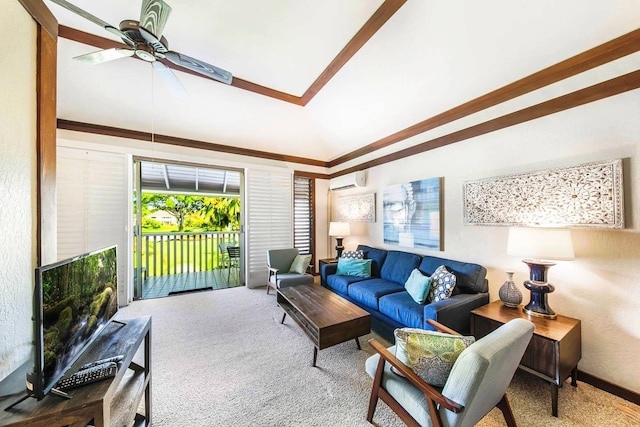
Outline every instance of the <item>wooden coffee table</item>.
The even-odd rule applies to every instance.
[[[357,337],[369,334],[371,326],[370,314],[364,310],[332,292],[318,285],[301,285],[277,290],[277,302],[284,311],[281,323],[284,323],[287,314],[299,325],[314,345],[313,361],[312,366],[316,367],[317,351],[355,338],[358,349],[361,348]]]

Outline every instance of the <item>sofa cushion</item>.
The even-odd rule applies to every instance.
[[[348,295],[348,287],[353,283],[365,280],[369,280],[367,278],[355,276],[345,276],[332,274],[332,275],[327,276],[326,282],[326,287],[336,292],[344,295]]]
[[[380,273],[380,277],[386,280],[392,281],[404,285],[414,268],[417,268],[420,262],[420,256],[416,254],[400,251],[388,251],[384,264],[382,266]]]
[[[368,307],[378,310],[378,299],[382,296],[397,292],[404,291],[404,285],[378,278],[373,278],[351,284],[348,288],[348,294],[350,297]]]
[[[380,298],[378,302],[380,312],[390,318],[405,326],[417,328],[422,328],[424,323],[424,305],[416,303],[410,295],[406,292],[399,292],[386,295]]]
[[[413,269],[409,277],[405,283],[405,288],[414,301],[419,304],[423,304],[426,302],[431,286],[431,278],[422,274],[418,269]]]
[[[429,302],[437,302],[448,298],[451,296],[456,285],[456,276],[447,270],[446,266],[443,265],[438,267],[431,277],[431,288],[428,297]]]
[[[339,275],[356,276],[360,277],[367,278],[371,277],[371,268],[372,260],[342,258],[341,258],[337,260],[338,262],[336,274]]]
[[[359,245],[356,249],[362,251],[365,259],[372,259],[372,267],[371,271],[372,277],[380,277],[380,270],[384,262],[387,255],[387,251],[385,250],[379,249],[364,245]]]
[[[411,368],[419,376],[428,383],[440,387],[444,385],[458,356],[475,341],[473,336],[468,337],[448,334],[440,332],[409,328],[402,328],[395,331],[396,342],[395,354],[398,359]]]
[[[278,280],[276,284],[278,288],[282,288],[301,285],[312,285],[314,281],[314,277],[310,274],[286,273],[281,273],[277,275]],[[276,276],[271,276],[272,278]]]
[[[456,288],[455,294],[459,292],[466,293],[471,293],[488,292],[488,286],[485,280],[487,271],[484,267],[477,264],[461,262],[452,260],[429,256],[424,256],[418,268],[423,273],[431,276],[440,265],[445,265],[449,271],[453,273],[456,277]]]

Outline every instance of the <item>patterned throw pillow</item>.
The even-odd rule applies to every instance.
[[[296,255],[290,267],[289,272],[291,273],[296,272],[294,273],[305,274],[309,265],[311,261],[312,255]]]
[[[463,350],[475,342],[475,338],[471,336],[452,335],[440,332],[411,328],[403,328],[394,330],[396,341],[396,357],[410,368],[427,383],[440,387],[444,386],[451,370],[456,360]]]
[[[449,298],[453,291],[456,284],[456,276],[448,271],[444,265],[439,266],[431,276],[431,287],[428,299],[429,302],[437,302]]]
[[[416,303],[421,304],[425,304],[430,288],[431,282],[431,278],[422,274],[418,269],[413,269],[411,273],[404,286],[407,291]]]
[[[364,255],[363,251],[359,250],[355,250],[357,251],[343,251],[341,257],[341,258],[350,259],[364,259]]]

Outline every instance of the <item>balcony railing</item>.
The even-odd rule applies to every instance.
[[[142,239],[141,252],[142,256],[141,263],[143,270],[148,277],[180,274],[185,273],[210,271],[225,268],[227,254],[220,249],[225,245],[232,246],[238,246],[240,241],[240,232],[176,232],[174,233],[142,233]],[[137,267],[138,259],[137,239],[134,239],[134,267]]]

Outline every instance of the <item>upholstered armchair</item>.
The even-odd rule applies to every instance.
[[[509,427],[515,427],[516,423],[505,393],[531,338],[534,328],[532,323],[523,319],[516,319],[507,323],[465,349],[455,361],[444,386],[441,391],[427,383],[410,368],[395,357],[395,347],[386,348],[374,339],[368,341],[377,353],[370,357],[366,362],[366,371],[374,380],[371,394],[367,420],[372,423],[378,399],[382,399],[408,426],[473,426],[496,406],[501,410]],[[430,324],[440,331],[451,333],[456,333],[436,322],[429,320]],[[402,376],[390,370],[392,365]]]
[[[297,248],[289,249],[273,249],[267,251],[268,280],[267,287],[267,295],[271,287],[275,289],[284,287],[313,284],[314,280],[313,276],[306,272],[309,266],[311,255],[300,255]]]

